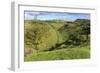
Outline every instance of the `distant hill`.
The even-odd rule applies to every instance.
[[[90,20],[88,19],[78,19],[73,22],[90,22]]]

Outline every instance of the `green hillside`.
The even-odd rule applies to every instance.
[[[24,48],[25,46],[24,51],[25,49],[24,56],[24,60],[27,61],[35,61],[52,60],[59,60],[76,59],[83,59],[90,58],[90,20],[84,19],[78,19],[72,22],[70,22],[62,20],[25,20],[24,29]]]

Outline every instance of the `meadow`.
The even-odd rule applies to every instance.
[[[37,61],[54,60],[62,60],[79,59],[85,59],[90,58],[90,20],[86,19],[78,19],[76,20],[72,22],[73,21],[57,20],[25,20],[24,23],[24,48],[25,46],[24,51],[24,61],[28,61],[26,62],[33,61]]]
[[[25,57],[25,61],[39,61],[52,60],[64,60],[77,59],[86,59],[90,58],[90,48],[87,46],[83,47],[82,47],[68,48],[66,50],[66,48],[58,50],[50,51],[44,52],[40,52],[32,54],[29,55]]]

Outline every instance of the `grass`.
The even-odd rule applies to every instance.
[[[90,47],[89,46],[85,46],[83,47],[79,47],[69,48],[65,48],[58,50],[43,52],[33,53],[33,54],[25,56],[24,59],[26,61],[39,61],[52,60],[66,60],[70,59],[68,60],[73,59],[85,59],[90,58]]]

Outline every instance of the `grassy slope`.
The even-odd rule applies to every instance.
[[[90,58],[90,47],[89,46],[86,46],[82,47],[78,47],[66,49],[54,50],[54,51],[40,52],[29,55],[25,57],[25,61],[38,61],[51,60],[61,60],[74,59],[83,59]]]

